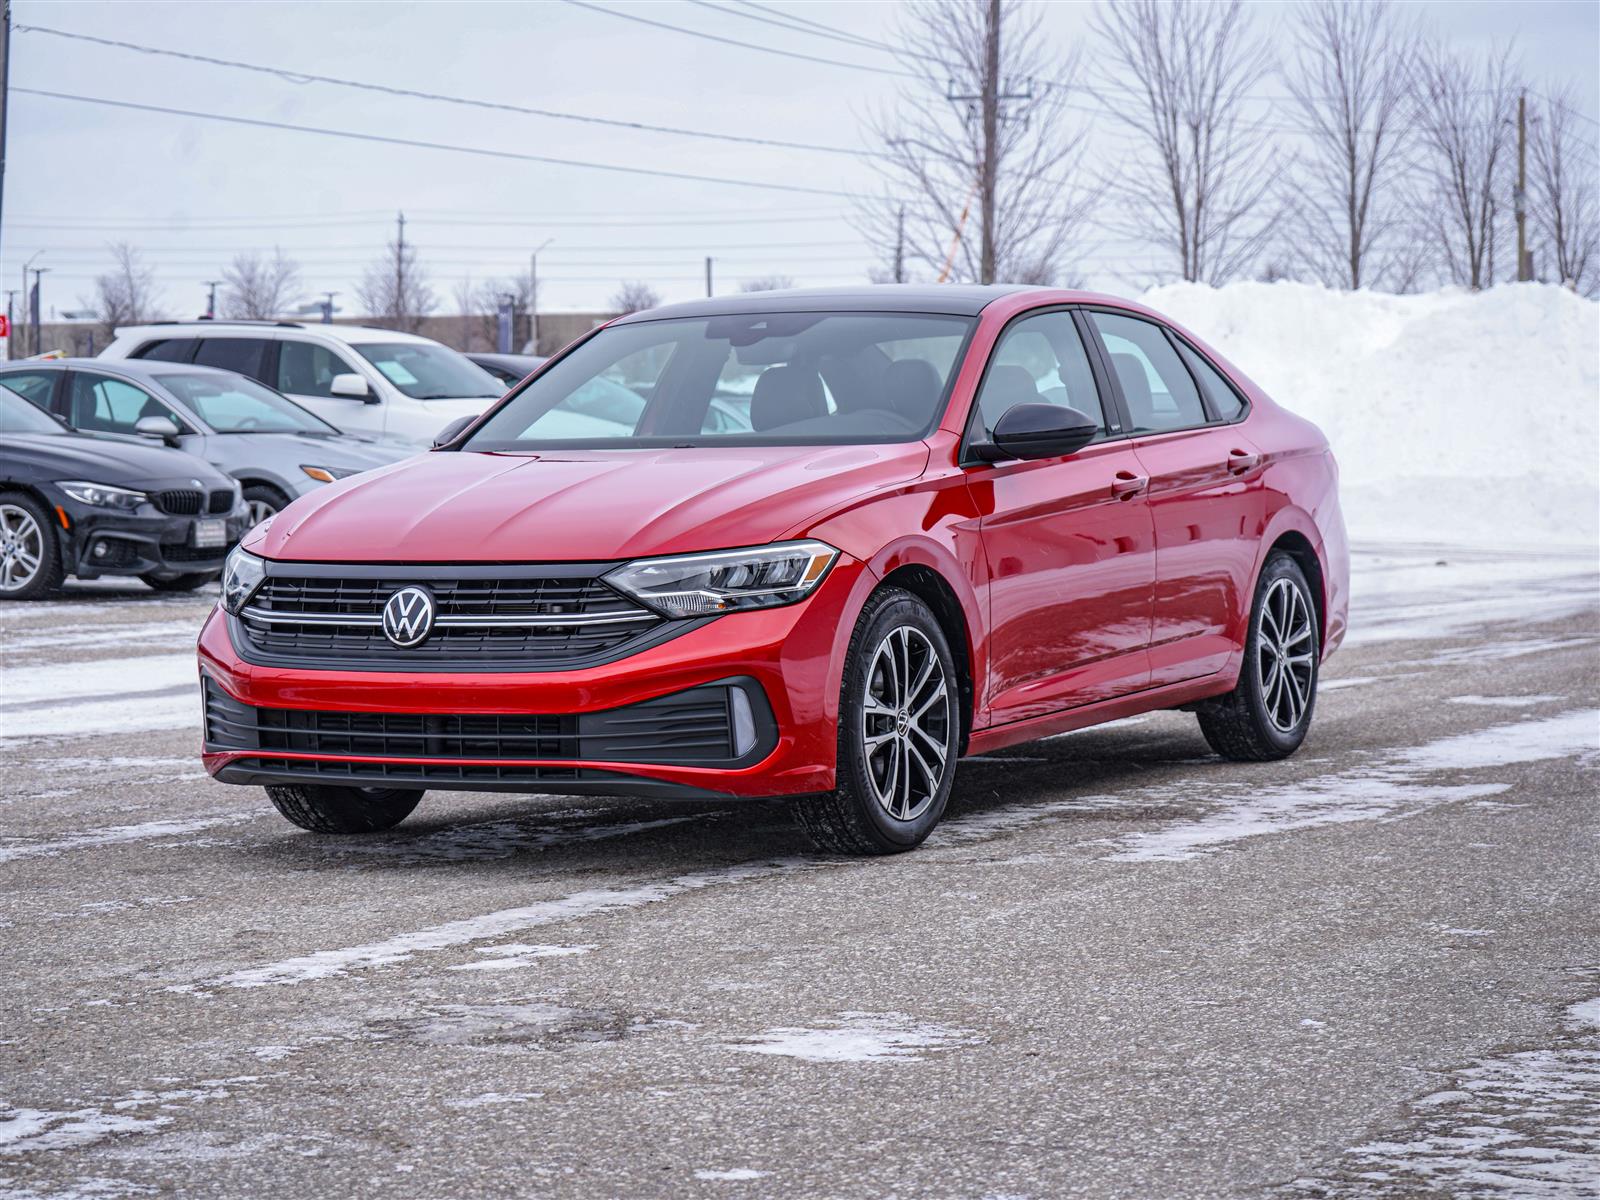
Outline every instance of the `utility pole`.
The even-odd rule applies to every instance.
[[[335,291],[324,291],[324,299],[321,304],[321,324],[333,324],[333,313],[334,309],[333,298],[339,293]]]
[[[3,206],[9,74],[9,52],[11,25],[11,9],[10,0],[0,0],[0,215],[3,215]],[[4,223],[0,222],[0,231]]]
[[[994,283],[997,268],[995,238],[1000,126],[1007,118],[1001,106],[1007,101],[1032,99],[1031,91],[1014,93],[1001,91],[1001,0],[986,0],[984,61],[976,94],[957,94],[953,81],[946,96],[951,102],[967,104],[968,119],[977,119],[981,126],[981,156],[973,189],[979,202],[980,245],[978,283]],[[952,263],[960,238],[959,228],[951,256]]]
[[[397,212],[397,238],[395,260],[395,281],[393,301],[394,312],[393,316],[403,325],[406,321],[404,312],[406,292],[405,278],[406,250],[404,233],[406,221],[403,212]]]
[[[896,238],[892,266],[892,277],[894,283],[903,283],[907,281],[905,266],[905,204],[898,206],[896,221]]]
[[[42,307],[41,298],[41,289],[42,275],[51,268],[33,268],[34,281],[31,293],[31,354],[37,355],[41,351],[42,343],[41,316]]]
[[[1516,190],[1514,196],[1515,214],[1517,233],[1517,279],[1524,282],[1532,280],[1532,271],[1526,239],[1527,204],[1526,199],[1526,91],[1519,94],[1517,126],[1518,146],[1518,169]]]
[[[208,289],[208,299],[205,319],[214,320],[216,316],[216,289],[224,281],[213,280],[201,281]]]
[[[713,297],[713,259],[710,255],[705,257],[705,271],[706,293],[707,298]]]
[[[16,294],[14,290],[7,289],[5,293],[6,297],[6,322],[9,332],[6,344],[6,359],[10,360],[14,355],[12,350],[17,334],[13,312],[13,300]]]
[[[536,355],[540,354],[538,320],[539,310],[539,290],[537,260],[539,254],[553,242],[552,238],[546,240],[530,253],[529,294],[530,332],[531,353]]]

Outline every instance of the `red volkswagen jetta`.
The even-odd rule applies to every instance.
[[[1319,665],[1345,632],[1348,565],[1334,462],[1318,429],[1279,407],[1201,341],[1145,307],[1101,296],[1038,288],[885,287],[740,295],[624,316],[569,347],[482,416],[448,428],[434,452],[325,487],[255,529],[229,559],[222,599],[200,636],[207,769],[223,781],[262,785],[287,819],[316,832],[375,831],[401,822],[428,788],[711,798],[791,796],[801,824],[828,850],[877,854],[916,847],[943,814],[959,757],[1154,709],[1188,708],[1217,753],[1243,761],[1282,758],[1300,746],[1312,717]]]

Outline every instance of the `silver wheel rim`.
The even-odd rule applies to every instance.
[[[895,821],[912,821],[926,811],[938,793],[947,768],[951,722],[951,700],[940,657],[929,638],[913,626],[899,626],[888,633],[872,654],[864,688],[862,726],[868,785],[877,804]]]
[[[44,549],[42,530],[32,515],[18,505],[0,505],[0,592],[10,593],[20,591],[34,580],[42,566]]]
[[[267,501],[257,499],[247,501],[247,509],[251,526],[256,525],[274,515],[278,510],[277,506]]]
[[[1291,579],[1281,578],[1271,584],[1263,600],[1258,622],[1256,659],[1260,694],[1270,722],[1280,732],[1289,733],[1299,725],[1310,703],[1314,678],[1314,634],[1309,603],[1301,590]]]

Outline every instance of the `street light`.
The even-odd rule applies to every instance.
[[[29,269],[35,260],[48,251],[41,250],[34,253],[24,264],[22,271],[22,290],[25,322],[29,315],[30,298],[28,288],[28,281]],[[24,351],[26,351],[26,342],[24,341]]]

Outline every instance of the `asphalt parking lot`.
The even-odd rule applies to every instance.
[[[259,791],[212,783],[199,768],[191,643],[211,594],[178,599],[102,586],[0,611],[0,1198],[173,1195],[1039,1197],[1572,1197],[1600,1195],[1600,608],[1593,558],[1394,549],[1357,553],[1353,637],[1328,666],[1312,736],[1296,759],[1272,765],[1230,765],[1209,755],[1191,715],[1164,712],[964,762],[948,820],[919,853],[865,862],[813,856],[778,804],[698,804],[434,793],[392,834],[317,839],[282,822]]]

